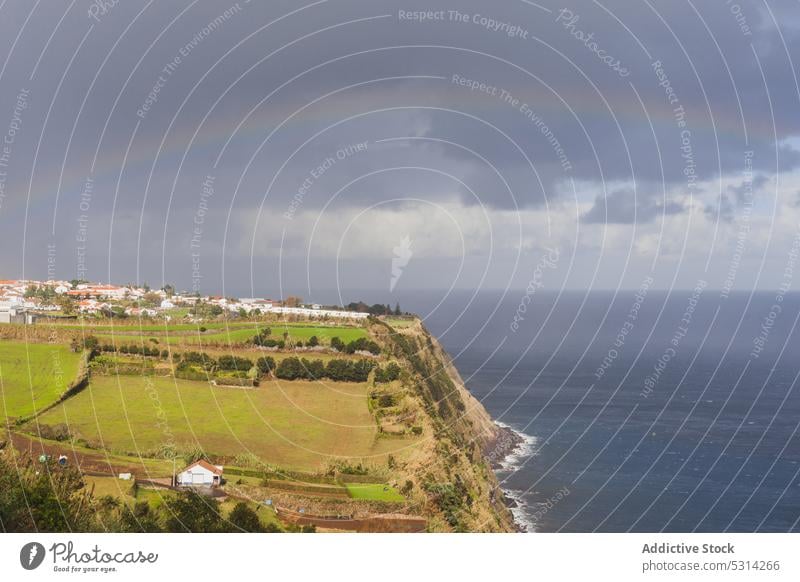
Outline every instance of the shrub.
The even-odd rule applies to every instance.
[[[345,351],[350,354],[352,354],[358,351],[366,351],[376,355],[380,354],[381,350],[379,345],[375,342],[366,338],[360,338],[347,344]]]
[[[169,517],[166,521],[166,529],[171,532],[205,532],[209,533],[225,531],[225,524],[220,514],[217,501],[204,497],[193,491],[180,492],[176,498],[164,500]]]
[[[271,328],[265,328],[259,331],[254,337],[252,341],[255,345],[269,347],[275,347],[274,345],[270,345],[266,342],[274,342],[276,341],[270,338],[271,332]]]
[[[301,362],[305,372],[305,377],[310,380],[318,380],[325,377],[325,365],[320,359],[312,360],[308,360],[304,358]]]
[[[220,369],[225,370],[247,371],[253,367],[253,362],[249,359],[231,355],[224,355],[219,357],[217,362]]]
[[[181,362],[184,362],[188,364],[197,365],[208,371],[212,370],[216,364],[215,360],[211,357],[204,353],[191,351],[190,352],[186,352],[181,355]]]
[[[276,366],[275,359],[269,356],[264,357],[260,357],[256,362],[256,366],[260,374],[265,375],[270,373],[275,370]]]
[[[291,356],[290,358],[286,358],[279,363],[275,373],[278,378],[286,380],[293,380],[305,378],[305,371],[299,359]]]
[[[231,531],[258,532],[262,532],[263,528],[256,512],[244,502],[238,502],[230,514],[228,520],[232,527]]]
[[[315,347],[319,345],[319,341],[318,336],[314,335],[309,338],[307,345],[310,347]]]
[[[388,383],[393,381],[399,379],[401,370],[400,366],[393,362],[384,367],[376,369],[375,376],[375,383]]]
[[[63,441],[68,441],[71,437],[69,427],[65,424],[62,423],[51,426],[47,425],[39,425],[39,433],[42,438],[50,440]]]

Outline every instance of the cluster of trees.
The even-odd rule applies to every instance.
[[[331,347],[340,352],[352,354],[358,351],[364,351],[377,355],[381,353],[381,347],[375,342],[366,338],[361,338],[352,341],[346,344],[338,337],[333,337],[331,340]]]
[[[347,360],[337,359],[331,360],[326,364],[320,359],[311,360],[291,357],[283,360],[279,363],[275,371],[275,376],[280,379],[287,380],[295,380],[299,379],[310,380],[317,380],[326,378],[333,381],[366,382],[370,372],[375,366],[374,362],[367,360]]]
[[[272,373],[276,368],[276,364],[275,359],[269,356],[264,357],[257,358],[256,365],[261,375],[266,375]]]
[[[101,531],[124,532],[278,532],[282,529],[273,524],[262,524],[256,511],[247,503],[239,502],[227,517],[223,516],[217,501],[188,490],[166,498],[158,509],[141,500],[132,506],[110,496],[94,497],[78,471],[70,467],[62,468],[51,462],[43,464],[29,459],[0,457],[0,523],[6,532],[92,532]]]
[[[369,305],[361,301],[349,303],[346,307],[347,310],[363,313],[368,313],[375,316],[382,315],[394,315],[399,316],[403,314],[403,313],[398,302],[393,310],[390,305],[377,304]]]
[[[125,354],[130,354],[154,357],[159,357],[166,360],[169,356],[169,349],[160,350],[156,345],[149,346],[145,344],[141,345],[133,344],[123,344],[115,348],[112,344],[102,344],[96,348],[103,352],[113,352]]]
[[[258,331],[258,333],[253,337],[252,342],[255,345],[265,347],[273,347],[281,349],[285,347],[285,340],[278,340],[271,338],[271,328],[267,327]]]
[[[200,318],[214,318],[222,315],[224,311],[222,307],[218,305],[204,302],[205,301],[197,301],[193,306],[190,311],[193,316]]]
[[[226,371],[249,371],[253,366],[253,362],[246,358],[230,355],[223,355],[218,358],[217,363],[218,369]]]
[[[51,303],[56,297],[55,287],[50,285],[37,286],[35,285],[29,285],[24,292],[24,297],[29,299],[32,298],[38,298]]]
[[[399,365],[391,361],[385,368],[377,368],[374,377],[375,383],[388,383],[400,378],[401,369]]]

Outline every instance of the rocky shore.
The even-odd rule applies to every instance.
[[[492,468],[498,469],[503,460],[513,453],[524,444],[524,440],[522,436],[508,426],[498,424],[496,437],[487,444],[484,453]]]

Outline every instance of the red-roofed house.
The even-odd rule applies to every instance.
[[[176,485],[187,487],[216,487],[220,485],[222,480],[223,466],[219,465],[213,465],[202,459],[193,463],[188,466],[176,476]]]

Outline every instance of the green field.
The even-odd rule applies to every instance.
[[[264,324],[258,322],[246,321],[191,323],[152,323],[148,322],[138,323],[129,323],[135,320],[116,320],[120,323],[107,323],[97,324],[93,322],[63,324],[59,323],[52,324],[53,328],[73,330],[84,330],[87,334],[98,332],[138,332],[143,331],[149,333],[186,332],[198,332],[201,326],[209,330],[223,330],[227,328],[236,329],[246,327],[252,329]],[[113,320],[99,320],[103,321],[115,321]]]
[[[286,468],[314,472],[322,468],[334,458],[347,457],[384,464],[388,453],[398,456],[413,441],[376,439],[377,429],[367,404],[367,384],[292,382],[270,381],[255,389],[213,387],[206,383],[159,377],[147,378],[132,376],[95,376],[88,388],[41,416],[38,421],[43,424],[68,424],[73,435],[117,453],[141,453],[146,456],[169,442],[185,451],[198,445],[209,455],[230,457],[250,451],[264,461]]]
[[[26,417],[57,401],[66,388],[76,379],[81,354],[73,353],[67,346],[54,344],[39,344],[10,341],[0,341],[0,421],[10,417]]]
[[[399,318],[387,317],[384,321],[389,325],[397,329],[407,328],[412,326],[418,321],[414,318]]]
[[[361,500],[392,502],[404,502],[405,498],[400,493],[390,486],[382,484],[373,484],[349,483],[345,485],[351,498]]]
[[[288,333],[290,340],[306,342],[311,336],[317,336],[321,343],[328,343],[332,337],[338,337],[345,343],[367,336],[366,329],[355,327],[314,326],[302,325],[269,325],[257,326],[250,323],[245,326],[239,326],[219,331],[214,329],[202,333],[194,326],[191,333],[186,330],[176,330],[171,327],[166,332],[164,327],[124,329],[114,328],[113,333],[106,333],[111,330],[92,328],[91,333],[104,332],[97,335],[98,339],[104,342],[114,341],[118,344],[147,341],[151,338],[157,339],[159,343],[188,346],[201,346],[205,344],[238,344],[249,342],[259,330],[269,326],[273,338],[278,340],[283,339],[283,332]]]

